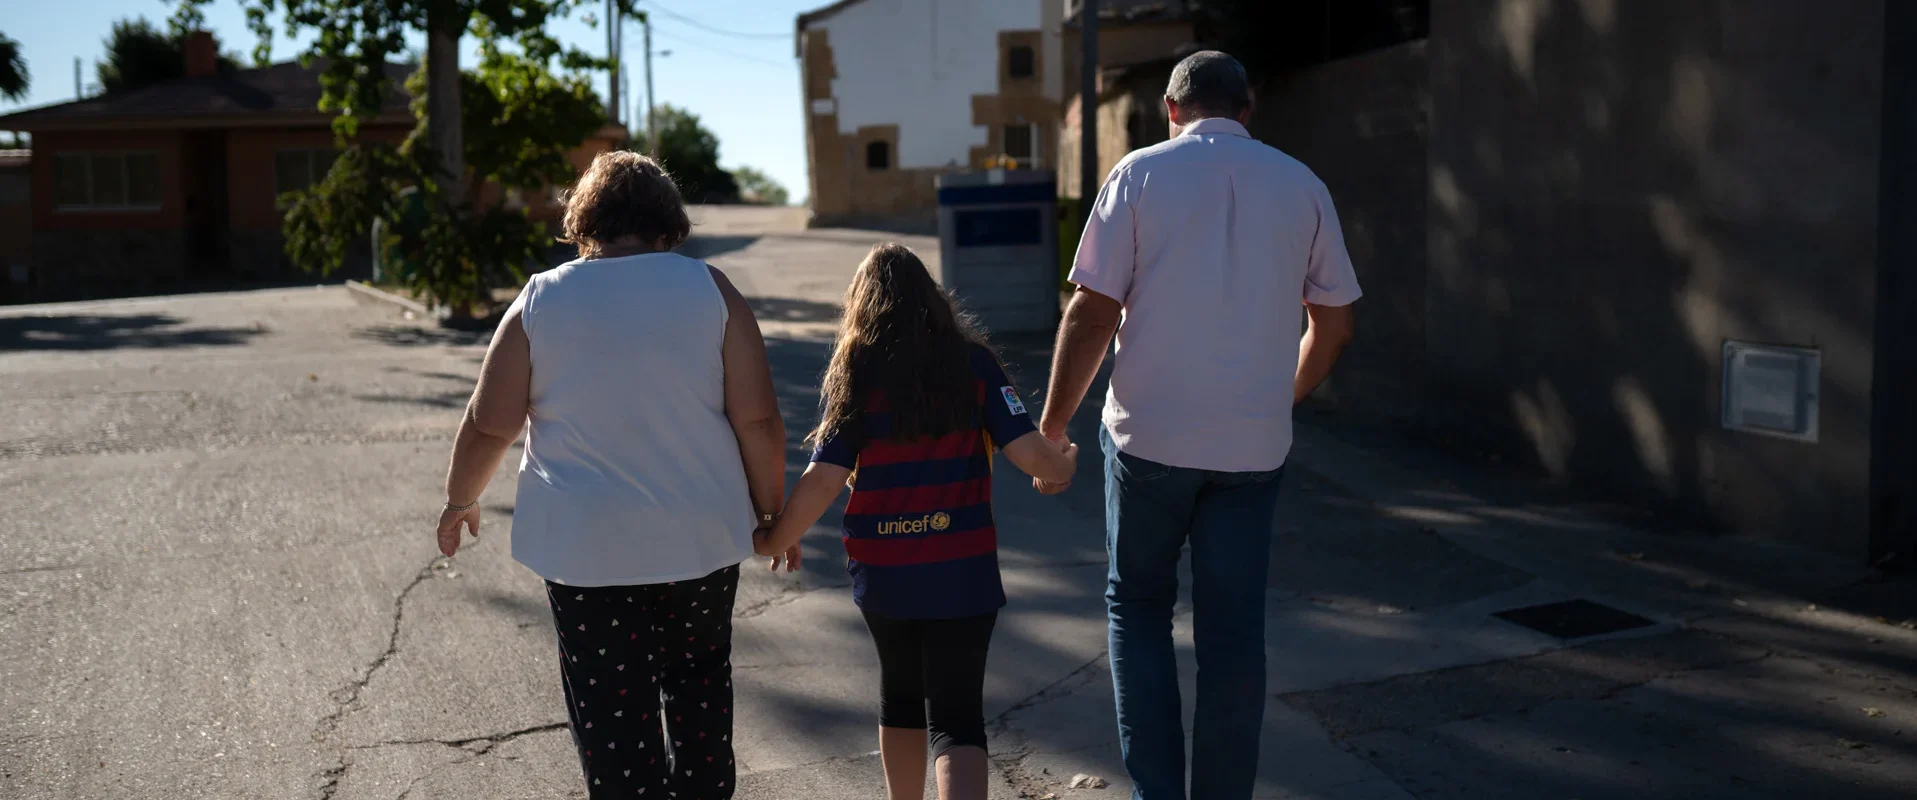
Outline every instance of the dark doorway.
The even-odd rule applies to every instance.
[[[223,131],[189,133],[186,166],[180,176],[185,186],[187,229],[187,273],[189,278],[199,280],[228,278],[232,276],[226,135]]]

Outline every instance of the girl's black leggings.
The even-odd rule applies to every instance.
[[[932,759],[957,746],[986,747],[982,700],[983,683],[989,646],[997,612],[954,619],[920,620],[893,619],[866,612],[864,616],[879,653],[881,672],[880,725],[892,728],[928,730]]]

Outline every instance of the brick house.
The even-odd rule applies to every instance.
[[[31,152],[23,149],[0,150],[0,301],[7,301],[17,294],[16,286],[24,286],[30,274],[29,269],[32,227],[29,200]]]
[[[321,65],[280,64],[223,74],[216,70],[216,42],[204,31],[187,38],[185,77],[121,94],[100,96],[0,116],[0,129],[32,134],[30,271],[25,294],[40,298],[127,294],[198,281],[294,280],[306,277],[284,255],[280,193],[305,187],[324,175],[336,153],[331,113],[319,111]],[[389,63],[386,73],[394,85],[378,115],[360,125],[360,141],[399,143],[416,125],[402,83],[416,66]],[[588,140],[573,159],[578,166],[623,138],[623,132],[610,127]],[[534,216],[549,216],[550,196],[543,194]]]

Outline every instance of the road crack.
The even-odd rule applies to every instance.
[[[1007,782],[1024,798],[1042,797],[1051,782],[1033,773],[1023,764],[1034,753],[1026,736],[1012,724],[1011,717],[1018,712],[1036,707],[1077,691],[1097,681],[1108,656],[1108,651],[1101,652],[1060,678],[1014,704],[1004,712],[988,722],[989,737],[993,743],[990,761]]]
[[[415,589],[433,577],[442,558],[436,557],[422,568],[397,595],[393,603],[392,619],[385,648],[347,684],[329,693],[329,697],[335,704],[335,709],[317,721],[310,735],[314,742],[323,744],[333,737],[341,723],[359,708],[359,696],[375,676],[396,655],[405,614],[406,600]],[[318,775],[323,781],[320,790],[321,800],[330,800],[352,764],[345,756],[343,747],[337,764]]]
[[[347,750],[370,750],[384,747],[435,744],[464,750],[474,755],[483,755],[495,746],[529,735],[559,730],[567,730],[569,722],[562,721],[537,725],[505,732],[458,739],[430,738],[387,740],[365,745],[348,745]]]
[[[735,619],[748,619],[760,616],[775,608],[796,602],[809,593],[824,590],[850,588],[850,583],[809,586],[796,582],[785,586],[780,593],[764,600],[735,608],[734,615]]]

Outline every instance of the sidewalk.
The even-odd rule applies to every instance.
[[[1273,547],[1267,639],[1270,684],[1257,797],[1356,800],[1380,798],[1906,797],[1917,780],[1917,672],[1916,592],[1909,582],[1873,582],[1869,571],[1814,554],[1750,542],[1636,532],[1578,504],[1537,500],[1552,493],[1400,445],[1352,442],[1337,426],[1303,419],[1285,485],[1284,521]],[[1008,789],[1028,798],[1121,797],[1129,790],[1117,749],[1103,632],[1099,484],[1094,474],[1058,501],[1002,485],[998,494],[1008,587],[1013,598],[995,644],[991,703],[994,761]],[[1608,610],[1643,618],[1639,627],[1587,636],[1552,636],[1491,614],[1581,599],[1599,606],[1557,621],[1601,624]],[[1024,386],[1036,385],[1047,356],[1038,342],[1006,347]],[[1175,623],[1188,716],[1194,683],[1188,608]],[[862,665],[846,664],[844,689],[855,694],[872,677]],[[1075,438],[1088,441],[1096,423],[1091,404],[1075,423]],[[1107,778],[1111,789],[1069,789],[1079,773]],[[842,775],[877,780],[875,763]],[[855,638],[856,624],[833,625]]]
[[[1552,493],[1375,437],[1360,444],[1336,426],[1305,418],[1286,477],[1283,522],[1273,546],[1267,629],[1269,688],[1257,797],[1368,800],[1383,798],[1904,797],[1917,780],[1917,749],[1902,732],[1917,724],[1917,633],[1894,624],[1917,613],[1908,584],[1867,584],[1868,571],[1812,554],[1747,542],[1640,533],[1579,504],[1541,500]],[[1083,479],[1061,498],[1040,498],[1016,479],[999,480],[996,495],[1009,604],[995,638],[987,704],[999,797],[1114,798],[1130,792],[1117,747],[1105,639],[1101,485],[1089,454]],[[882,785],[872,726],[876,665],[851,602],[839,585],[837,542],[822,534],[813,563],[829,565],[774,602],[744,610],[736,632],[741,699],[741,728],[742,798],[874,796]],[[1497,612],[1576,600],[1644,618],[1643,626],[1602,635],[1561,638],[1491,616]],[[1000,342],[1021,386],[1041,386],[1050,355],[1042,339]],[[1196,680],[1187,607],[1174,622],[1187,710]],[[824,345],[775,341],[774,353],[811,363]],[[1090,402],[1074,422],[1074,439],[1093,441],[1097,403]],[[1071,789],[1079,773],[1105,778],[1108,789]],[[1868,613],[1850,609],[1845,600],[1883,604]],[[794,365],[778,372],[797,381],[807,370]]]

